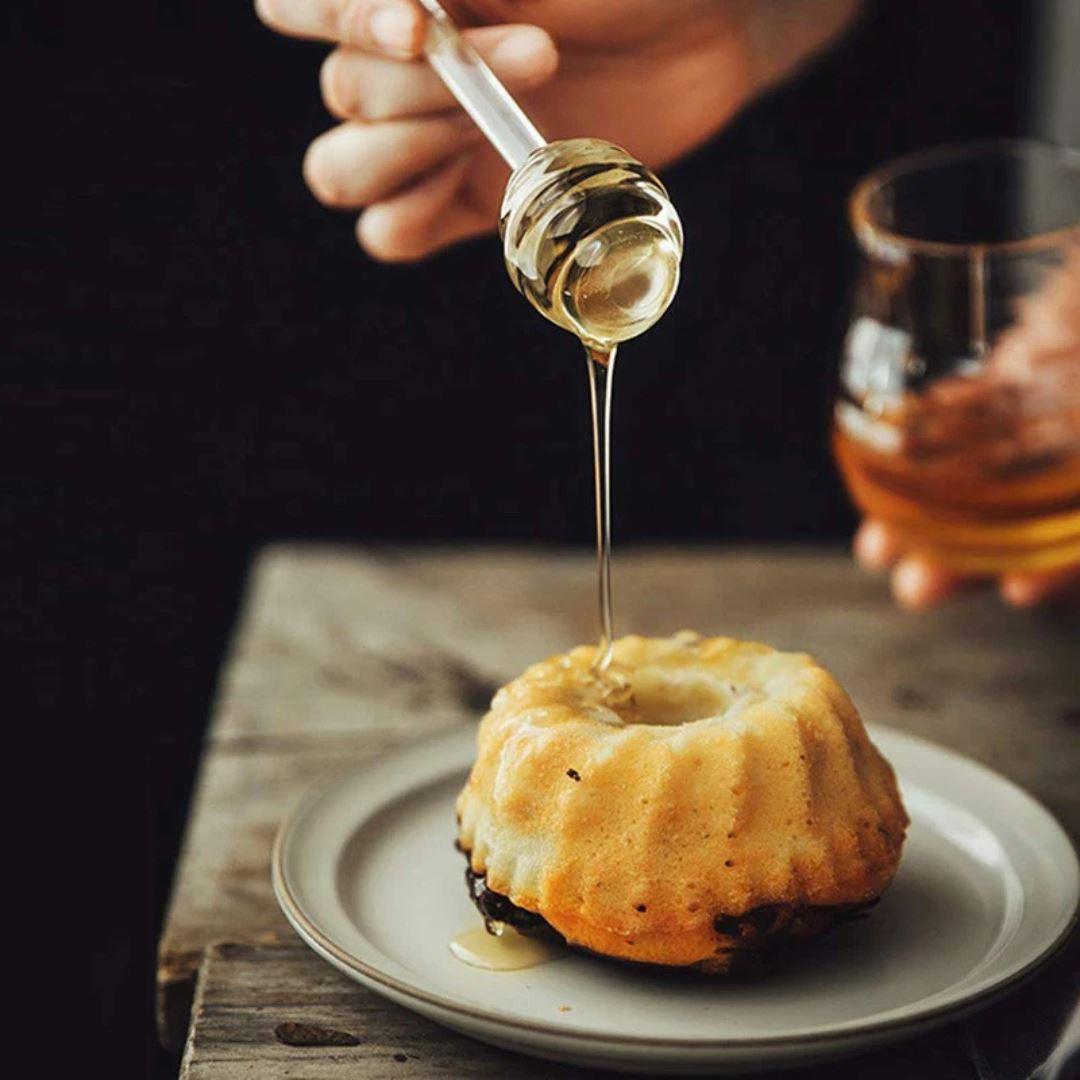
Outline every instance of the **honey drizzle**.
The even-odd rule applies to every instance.
[[[593,665],[594,673],[603,674],[611,664],[614,636],[611,542],[611,407],[616,345],[606,347],[584,343],[588,373],[592,422],[597,554],[598,560],[599,643]]]

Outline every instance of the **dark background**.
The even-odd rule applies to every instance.
[[[11,674],[28,682],[74,774],[72,840],[57,854],[87,881],[78,909],[92,948],[82,1009],[111,1041],[173,1075],[176,1061],[150,1049],[152,951],[170,880],[214,680],[252,551],[271,537],[336,537],[360,542],[464,540],[589,544],[592,527],[584,366],[571,338],[544,323],[511,291],[494,238],[475,242],[415,267],[379,267],[355,248],[350,218],[320,209],[299,179],[305,144],[329,125],[315,82],[324,47],[280,39],[257,23],[249,3],[156,2],[2,7],[7,140],[0,351],[3,367],[2,533],[15,547],[3,566],[3,629],[30,654]],[[825,416],[855,254],[846,235],[844,197],[859,174],[897,153],[946,140],[1033,131],[1031,80],[1036,5],[882,0],[832,54],[749,110],[712,143],[664,174],[689,238],[680,297],[659,327],[623,350],[615,396],[616,543],[656,540],[840,539],[854,524],[826,453]]]

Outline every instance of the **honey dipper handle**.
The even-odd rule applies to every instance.
[[[512,169],[521,165],[532,151],[544,145],[545,140],[517,103],[472,46],[462,38],[453,22],[437,0],[419,0],[431,16],[423,49],[428,62],[482,132]]]

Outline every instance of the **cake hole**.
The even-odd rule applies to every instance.
[[[643,913],[647,911],[647,906],[644,904],[637,904],[635,910],[640,913]]]
[[[732,684],[717,679],[709,672],[697,671],[683,667],[672,669],[645,665],[628,672],[634,693],[625,705],[611,702],[612,707],[624,722],[656,726],[677,726],[724,714],[731,707],[736,695],[736,689]]]

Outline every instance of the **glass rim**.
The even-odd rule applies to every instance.
[[[888,185],[903,177],[944,165],[980,156],[1028,158],[1038,154],[1049,154],[1080,174],[1080,150],[1066,145],[1025,138],[992,138],[945,144],[905,154],[874,169],[857,183],[848,198],[848,213],[850,226],[859,243],[870,252],[928,255],[943,257],[968,257],[974,252],[993,254],[1017,254],[1040,251],[1057,246],[1072,237],[1080,242],[1080,217],[1074,224],[1043,231],[1017,239],[983,243],[940,241],[905,235],[879,224],[870,208],[871,199]]]

